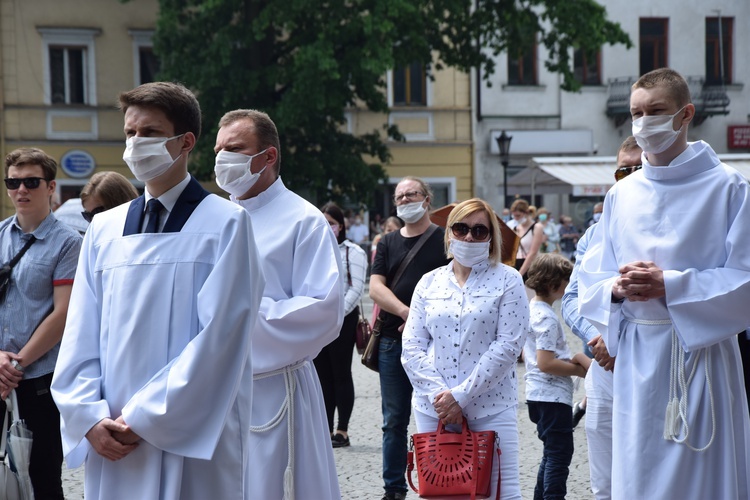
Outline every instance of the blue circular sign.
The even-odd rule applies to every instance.
[[[92,155],[85,151],[81,150],[72,150],[65,153],[62,157],[60,163],[61,168],[69,177],[76,178],[85,178],[90,176],[94,171],[96,167],[95,161]]]

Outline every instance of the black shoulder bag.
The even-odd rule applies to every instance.
[[[8,289],[10,285],[11,276],[13,267],[14,267],[30,247],[36,240],[35,236],[33,234],[22,248],[11,260],[11,261],[0,268],[0,303],[3,303],[6,297]]]
[[[378,354],[382,328],[384,321],[383,311],[381,310],[372,328],[372,333],[369,338],[361,359],[363,365],[372,370],[378,372],[379,366]],[[390,288],[393,289],[414,257],[437,228],[436,224],[432,224],[422,235],[411,250],[407,254],[401,263],[395,275],[393,280],[390,284]]]

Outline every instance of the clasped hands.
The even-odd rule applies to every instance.
[[[439,418],[445,425],[454,424],[461,424],[463,421],[463,413],[461,408],[453,396],[449,389],[438,394],[433,402],[433,406]]]
[[[619,269],[620,275],[616,280],[612,288],[612,296],[617,299],[626,299],[630,301],[644,301],[665,296],[665,288],[663,275],[663,271],[651,261],[636,261],[625,265]]]
[[[96,452],[102,456],[112,461],[116,461],[126,456],[136,448],[141,438],[126,425],[121,415],[115,420],[108,418],[104,418],[98,422],[87,432],[86,437]]]

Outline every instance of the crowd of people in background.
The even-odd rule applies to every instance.
[[[276,126],[267,114],[246,108],[227,112],[218,124],[214,174],[228,200],[209,193],[188,172],[188,162],[201,130],[201,110],[195,95],[182,85],[164,82],[147,83],[118,96],[125,132],[124,162],[145,188],[141,196],[124,176],[111,172],[96,173],[80,193],[86,237],[57,220],[51,208],[56,185],[57,162],[42,150],[22,147],[6,156],[5,185],[17,213],[0,223],[0,323],[0,397],[17,396],[20,414],[34,433],[30,476],[37,498],[62,499],[61,465],[86,466],[85,498],[202,498],[340,499],[333,448],[352,446],[348,424],[356,400],[351,361],[369,272],[369,293],[382,326],[377,365],[382,406],[382,475],[385,500],[406,499],[408,427],[412,415],[420,433],[444,426],[497,432],[503,456],[492,465],[491,497],[520,499],[517,366],[524,360],[527,410],[543,446],[533,498],[564,499],[573,449],[573,429],[586,408],[592,493],[597,498],[748,498],[750,494],[750,415],[747,395],[750,280],[750,187],[736,171],[720,163],[708,143],[687,141],[687,129],[695,114],[684,77],[666,68],[642,76],[632,90],[633,133],[618,150],[615,184],[583,228],[519,197],[501,215],[478,197],[455,204],[442,228],[430,220],[434,195],[428,183],[418,177],[402,177],[392,193],[396,216],[367,218],[358,208],[346,211],[331,201],[319,209],[285,187],[281,177],[281,150]],[[519,241],[514,268],[502,263],[502,222],[514,231]],[[562,318],[590,351],[573,353],[555,305],[562,300]],[[573,405],[573,376],[584,378],[588,402]]]

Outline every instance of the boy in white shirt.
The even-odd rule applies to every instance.
[[[566,341],[563,326],[551,305],[562,297],[573,269],[573,264],[567,259],[558,254],[539,254],[530,267],[526,286],[534,290],[536,295],[530,302],[530,324],[524,351],[526,369],[526,397],[531,421],[537,425],[538,436],[544,446],[543,456],[540,465],[533,499],[565,498],[567,479],[574,449],[573,440],[572,410],[573,385],[572,376],[584,377],[591,360],[581,352],[572,357]]]

